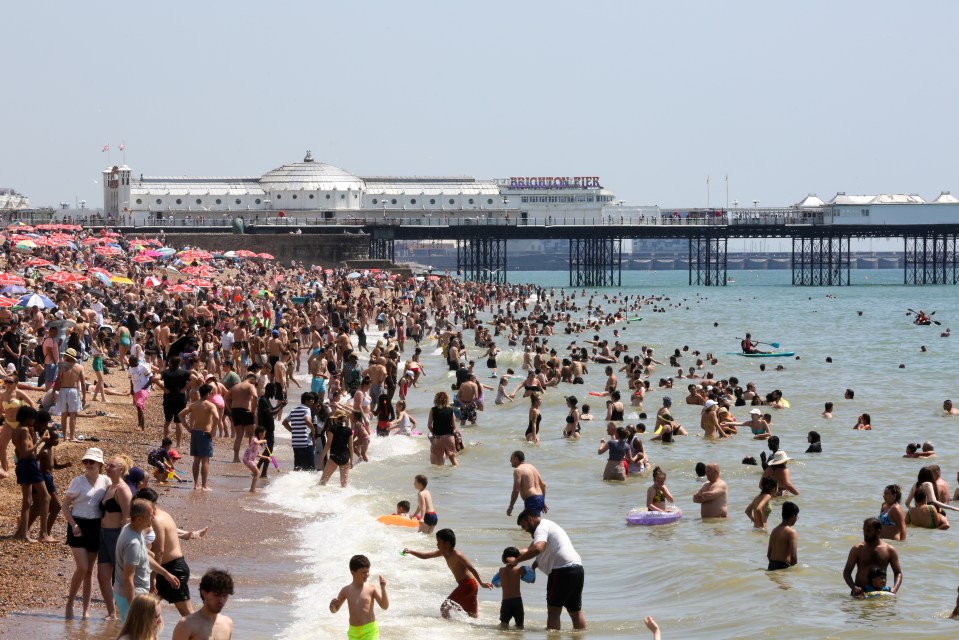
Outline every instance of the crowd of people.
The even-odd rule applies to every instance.
[[[592,419],[607,426],[596,453],[607,456],[602,479],[619,483],[632,475],[651,476],[645,508],[665,512],[675,508],[664,467],[654,466],[646,444],[675,445],[696,428],[676,421],[669,394],[647,419],[646,396],[654,391],[671,392],[677,379],[687,380],[685,404],[701,406],[699,430],[705,439],[742,437],[739,427],[767,445],[757,496],[744,511],[753,527],[765,530],[776,497],[800,494],[772,425],[775,412],[789,406],[780,389],[761,393],[753,382],[717,378],[706,368],[719,362],[714,355],[679,346],[662,363],[651,347],[625,344],[615,326],[635,313],[664,311],[664,299],[549,291],[535,286],[461,282],[447,276],[401,277],[385,272],[356,273],[276,263],[270,256],[168,249],[162,239],[127,238],[117,233],[50,226],[8,230],[2,284],[25,296],[8,305],[0,298],[0,343],[5,370],[0,448],[3,475],[10,473],[9,444],[13,442],[16,480],[24,492],[17,539],[52,542],[54,525],[62,514],[75,563],[65,614],[73,618],[77,594],[88,618],[94,574],[109,616],[125,620],[124,638],[155,637],[156,593],[184,616],[173,637],[229,637],[231,622],[219,613],[233,589],[229,575],[212,569],[199,583],[203,608],[194,613],[187,584],[190,576],[180,542],[206,533],[181,530],[159,504],[155,485],[188,480],[176,466],[184,442],[188,442],[194,491],[216,491],[209,465],[216,447],[224,446],[250,473],[251,493],[275,463],[276,425],[290,432],[294,471],[316,471],[323,486],[335,475],[345,488],[354,465],[367,461],[371,438],[425,433],[432,465],[459,464],[463,429],[478,423],[492,390],[472,355],[484,360],[490,378],[498,381],[494,403],[527,410],[523,439],[538,444],[544,396],[562,392],[567,411],[563,436],[575,441]],[[521,497],[525,506],[515,522],[533,539],[527,548],[506,547],[497,577],[502,590],[501,625],[525,625],[519,585],[538,569],[547,576],[547,628],[559,629],[564,608],[576,630],[585,628],[583,562],[562,526],[546,517],[546,482],[519,449],[510,455],[515,480],[507,516]],[[843,576],[855,597],[883,589],[887,568],[893,568],[893,594],[903,583],[898,553],[882,539],[905,540],[907,525],[943,529],[949,526],[942,509],[956,510],[935,465],[922,469],[903,510],[899,486],[887,487],[881,515],[864,521],[864,542],[851,549]],[[93,442],[87,420],[107,417],[90,405],[109,396],[124,396],[138,418],[129,427],[150,434],[159,445],[147,452],[105,452],[90,446],[83,457],[83,471],[59,498],[52,477],[59,441]],[[404,550],[414,558],[444,558],[458,586],[440,608],[445,617],[456,607],[476,617],[478,587],[490,587],[457,547],[452,529],[439,529],[424,477],[417,477],[419,530],[436,537],[435,551]],[[332,613],[348,602],[352,637],[377,637],[372,602],[387,609],[386,580],[369,585],[370,560],[358,555],[349,562],[353,580],[329,605]],[[422,348],[432,335],[452,377],[452,388],[437,390],[426,417],[408,412],[405,398],[427,383]],[[798,564],[797,504],[784,501],[781,521],[769,534],[767,557],[770,572]],[[692,497],[704,518],[726,518],[728,490],[717,463],[701,465],[705,483]],[[594,415],[576,392],[591,368],[604,368],[607,383],[590,401],[606,405]],[[520,371],[498,366],[499,345],[524,350]],[[106,374],[125,370],[130,385],[110,386]],[[808,435],[809,453],[822,453],[822,438],[814,431]],[[162,424],[147,419],[154,405],[162,406]],[[651,423],[625,424],[628,410]],[[871,428],[869,414],[861,414],[857,428]],[[565,351],[551,345],[563,336],[570,341]],[[21,250],[19,237],[32,238],[34,246]],[[596,332],[612,327],[613,344]],[[732,414],[748,408],[748,419],[738,421]],[[646,626],[658,635],[658,625],[649,617]]]

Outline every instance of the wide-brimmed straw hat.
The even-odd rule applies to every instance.
[[[780,465],[784,464],[792,459],[782,450],[778,450],[767,462],[767,465],[772,466]]]

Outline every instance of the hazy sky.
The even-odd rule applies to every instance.
[[[725,205],[728,173],[730,202],[788,205],[812,191],[827,199],[835,193],[917,192],[929,198],[959,185],[955,172],[957,82],[952,71],[957,58],[959,3],[850,1],[758,2],[239,2],[7,2],[0,54],[3,58],[1,185],[16,188],[41,206],[82,198],[95,208],[103,205],[99,174],[109,159],[100,147],[110,143],[114,164],[122,159],[116,145],[125,140],[130,168],[148,175],[258,175],[313,151],[314,157],[362,175],[597,176],[630,204],[705,206],[707,174],[712,177],[712,205]]]

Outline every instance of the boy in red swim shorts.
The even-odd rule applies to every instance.
[[[441,613],[444,618],[449,618],[454,605],[464,610],[469,616],[474,618],[478,617],[478,604],[477,595],[479,586],[488,589],[492,589],[492,584],[483,581],[476,569],[462,553],[455,550],[456,540],[454,532],[450,529],[443,529],[436,533],[437,551],[425,553],[404,549],[403,554],[410,555],[422,559],[430,559],[442,556],[446,561],[458,585],[441,606]]]

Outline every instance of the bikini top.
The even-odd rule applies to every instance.
[[[5,411],[14,408],[18,408],[23,405],[23,401],[19,398],[15,398],[10,401],[3,401],[2,406]]]
[[[121,513],[122,511],[120,506],[114,495],[114,496],[104,502],[103,503],[103,511],[106,513]]]

